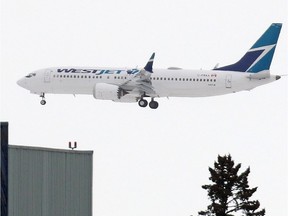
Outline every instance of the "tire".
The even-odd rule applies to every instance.
[[[157,101],[152,101],[149,103],[149,107],[152,109],[157,109],[159,105]]]
[[[46,103],[46,101],[45,100],[41,100],[40,103],[41,105],[45,105]]]
[[[139,99],[138,105],[141,107],[145,107],[149,104],[148,103],[146,100],[142,99],[140,101]]]

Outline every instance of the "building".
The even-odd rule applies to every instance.
[[[92,215],[92,152],[90,151],[58,150],[43,148],[16,146],[9,145],[8,156],[9,171],[8,174],[9,184],[8,189],[8,201],[9,205],[8,212],[8,216],[37,216],[41,215],[66,216]]]
[[[92,216],[92,177],[93,151],[83,151],[52,149],[47,148],[20,146],[9,145],[8,152],[8,216],[67,216]],[[3,176],[0,177],[2,181]],[[5,214],[0,216],[7,216]]]

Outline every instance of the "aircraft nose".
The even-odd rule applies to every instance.
[[[25,78],[21,78],[21,79],[17,81],[17,84],[22,87],[25,88],[27,87],[27,83]]]

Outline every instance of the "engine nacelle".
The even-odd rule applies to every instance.
[[[128,92],[115,85],[103,83],[96,83],[93,90],[93,95],[95,99],[110,100],[114,101],[115,102],[136,102],[137,100],[138,99],[134,96],[128,94]]]

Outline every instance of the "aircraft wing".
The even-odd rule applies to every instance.
[[[157,95],[152,85],[152,83],[150,79],[151,75],[153,72],[153,65],[155,54],[156,53],[153,53],[146,65],[139,73],[135,74],[132,78],[128,80],[120,86],[123,89],[127,91],[131,94],[135,94],[141,96],[145,95],[150,96],[157,96]]]

